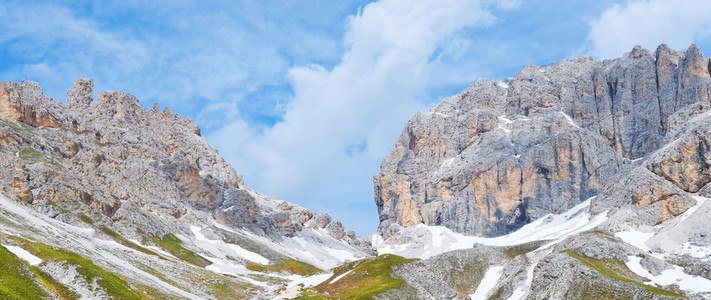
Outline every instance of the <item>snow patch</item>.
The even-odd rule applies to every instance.
[[[330,269],[342,264],[347,261],[366,257],[366,254],[359,250],[336,239],[329,235],[309,228],[305,228],[296,236],[276,242],[264,237],[253,234],[247,231],[238,231],[213,221],[214,225],[226,231],[247,237],[257,242],[262,244],[270,249],[289,257],[308,263],[322,269]],[[345,252],[340,252],[341,250],[351,253],[350,257],[346,258]]]
[[[333,276],[333,273],[324,273],[322,274],[318,274],[306,277],[292,281],[293,282],[288,285],[297,284],[304,284],[305,287],[308,287],[317,285],[323,282],[329,278]]]
[[[6,248],[18,257],[28,262],[29,264],[34,266],[39,264],[43,262],[44,261],[40,258],[34,255],[22,248],[17,246],[5,245],[1,245]]]
[[[687,242],[681,245],[681,254],[687,254],[695,258],[699,258],[702,261],[707,262],[711,260],[711,247],[707,247],[697,246]]]
[[[270,286],[267,283],[255,280],[251,278],[243,276],[239,276],[238,274],[244,274],[249,271],[245,268],[237,265],[224,263],[218,260],[214,260],[207,258],[214,263],[205,267],[205,269],[216,273],[224,274],[236,277],[249,283],[258,286],[266,288]]]
[[[500,116],[499,115],[498,119],[505,122],[505,124],[510,124],[514,122],[514,121],[509,119],[504,115]]]
[[[501,276],[501,271],[503,270],[503,266],[495,266],[489,268],[484,275],[475,292],[475,293],[471,294],[470,298],[474,300],[482,299],[486,299],[486,297],[490,292],[496,285],[498,281]]]
[[[572,126],[577,127],[575,128],[580,128],[573,120],[570,116],[565,113],[561,111],[559,113],[563,115],[568,123]]]
[[[363,252],[332,237],[324,230],[316,230],[309,228],[304,228],[298,235],[289,239],[282,240],[280,244],[287,249],[289,253],[297,254],[304,261],[323,269],[330,269],[343,263],[365,257]]]
[[[509,300],[516,300],[520,299],[525,296],[529,289],[531,285],[534,278],[533,275],[534,275],[535,267],[539,264],[540,259],[550,254],[554,249],[548,249],[545,254],[537,256],[537,259],[531,261],[529,266],[527,269],[527,276],[526,281],[523,286],[518,287],[513,293]],[[542,250],[542,248],[539,248],[531,253],[535,253]]]
[[[269,260],[266,258],[256,253],[250,251],[243,248],[238,245],[231,244],[227,244],[227,246],[231,249],[239,256],[247,260],[258,263],[264,265],[265,265],[269,264]]]
[[[522,299],[526,294],[533,280],[533,276],[535,268],[538,263],[538,261],[534,261],[536,262],[531,262],[531,263],[527,269],[527,276],[526,281],[523,286],[519,286],[512,294],[509,298],[509,300],[515,300]],[[552,250],[551,248],[547,253],[546,255],[550,253]]]
[[[245,249],[238,245],[227,243],[221,240],[212,240],[207,238],[200,232],[201,228],[191,225],[190,228],[196,239],[195,241],[196,245],[207,252],[217,256],[235,254],[240,257],[247,260],[264,265],[269,264],[269,260],[266,258],[258,254]]]
[[[438,112],[428,112],[427,115],[432,115],[445,117],[449,117],[450,115]]]
[[[511,124],[517,121],[529,121],[532,119],[524,117],[519,119],[513,120],[510,119],[505,116],[507,115],[502,115],[497,117],[499,121],[498,124],[498,128],[504,131],[508,134],[509,133],[511,133],[511,130],[507,128],[506,129],[507,125]]]
[[[441,247],[443,243],[443,235],[446,235],[447,232],[441,227],[432,227],[434,228],[429,228],[430,233],[431,231],[432,237],[432,245],[435,247]]]
[[[509,85],[507,83],[503,82],[497,82],[497,85],[500,87],[505,88],[509,88]]]
[[[237,206],[233,205],[232,206],[225,208],[222,209],[222,212],[229,212],[236,209],[236,207]]]
[[[653,237],[655,233],[653,232],[646,233],[632,229],[628,231],[615,233],[615,236],[621,239],[626,243],[636,247],[646,252],[650,252],[652,250],[646,244],[647,241]]]
[[[627,262],[625,263],[630,270],[637,274],[650,280],[649,282],[645,282],[645,284],[654,286],[656,284],[665,286],[666,285],[677,284],[681,290],[696,292],[711,292],[711,280],[702,277],[689,275],[683,272],[683,268],[678,266],[673,266],[673,269],[662,271],[660,275],[653,275],[640,264],[642,257],[633,256],[629,256]]]

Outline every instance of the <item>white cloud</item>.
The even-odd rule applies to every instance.
[[[348,49],[338,65],[329,70],[319,65],[297,66],[288,71],[295,96],[288,105],[282,121],[258,134],[244,130],[242,126],[228,126],[209,135],[209,140],[216,145],[244,176],[246,182],[265,194],[297,202],[317,210],[322,206],[337,219],[349,219],[351,227],[359,231],[374,230],[378,222],[372,198],[372,175],[377,172],[380,161],[389,153],[406,122],[416,111],[425,109],[432,103],[427,94],[435,77],[445,76],[432,70],[444,70],[432,56],[442,46],[448,54],[451,42],[461,43],[456,34],[463,28],[490,25],[495,19],[489,11],[489,4],[480,1],[436,0],[418,1],[396,0],[382,0],[368,5],[349,20],[345,41]],[[362,214],[357,221],[348,215],[358,214],[352,207],[361,207]],[[245,144],[234,143],[235,137]],[[503,6],[512,7],[511,1]]]
[[[646,1],[630,1],[623,5],[615,4],[603,12],[598,20],[591,21],[589,38],[593,45],[595,55],[601,58],[612,58],[621,56],[625,52],[629,51],[637,44],[649,49],[655,49],[659,44],[664,43],[673,48],[680,49],[686,49],[690,44],[711,36],[711,6],[707,0],[648,0]]]

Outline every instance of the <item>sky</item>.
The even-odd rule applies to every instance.
[[[32,80],[40,83],[48,96],[63,102],[76,77],[93,77],[96,95],[101,90],[121,90],[135,95],[147,109],[156,102],[196,121],[205,137],[242,176],[247,185],[265,195],[293,202],[320,213],[327,213],[358,234],[374,232],[379,221],[373,198],[373,175],[379,172],[380,163],[390,152],[408,120],[418,111],[425,111],[445,97],[458,93],[480,77],[503,79],[513,76],[526,64],[542,65],[587,54],[597,59],[617,58],[638,44],[653,51],[661,42],[683,51],[693,42],[708,56],[711,52],[711,7],[706,0],[639,0],[635,1],[503,0],[346,0],[138,1],[63,1],[3,0],[0,4],[0,81]]]

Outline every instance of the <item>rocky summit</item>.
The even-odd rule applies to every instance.
[[[600,197],[592,204],[599,212],[608,205],[602,201],[628,202],[641,210],[651,206],[643,222],[654,224],[676,217],[694,204],[687,193],[709,193],[705,189],[710,181],[707,130],[703,118],[711,103],[711,78],[709,74],[709,60],[693,45],[685,52],[675,51],[662,44],[654,53],[637,46],[619,59],[598,61],[586,56],[542,66],[527,65],[516,75],[503,81],[479,79],[464,91],[439,103],[427,113],[418,113],[408,123],[391,154],[382,162],[381,172],[374,177],[375,199],[380,215],[380,232],[387,236],[400,227],[417,224],[440,225],[462,234],[492,237],[509,233],[549,214],[560,214],[596,195],[606,194],[605,201]]]
[[[683,52],[660,45],[654,53],[637,46],[619,59],[598,61],[586,56],[542,66],[527,65],[514,77],[501,81],[481,78],[459,94],[441,101],[426,113],[417,113],[408,123],[374,180],[374,191],[381,222],[376,233],[358,237],[336,220],[285,201],[272,199],[247,187],[234,169],[205,141],[196,123],[165,108],[144,109],[134,96],[118,91],[102,91],[94,98],[92,79],[77,79],[64,104],[44,96],[37,82],[0,82],[0,262],[0,299],[711,299],[711,75],[711,62],[693,45]]]

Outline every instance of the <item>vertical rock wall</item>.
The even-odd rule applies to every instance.
[[[380,173],[374,176],[375,201],[379,209],[381,223],[379,229],[385,235],[401,226],[417,224],[442,225],[461,233],[485,236],[495,236],[505,234],[549,213],[560,213],[594,195],[626,164],[649,155],[669,143],[667,133],[680,122],[673,117],[676,112],[695,104],[709,102],[711,87],[709,61],[693,44],[686,52],[676,51],[662,45],[653,53],[638,46],[621,58],[603,61],[585,57],[542,66],[527,65],[515,76],[504,81],[480,79],[458,95],[445,99],[426,113],[418,113],[408,122],[393,151],[382,163]],[[683,161],[706,161],[706,138],[697,143],[689,140],[676,159],[650,166],[653,172],[668,179],[684,190],[695,191],[708,182],[707,164],[698,164],[698,168],[686,166]]]

